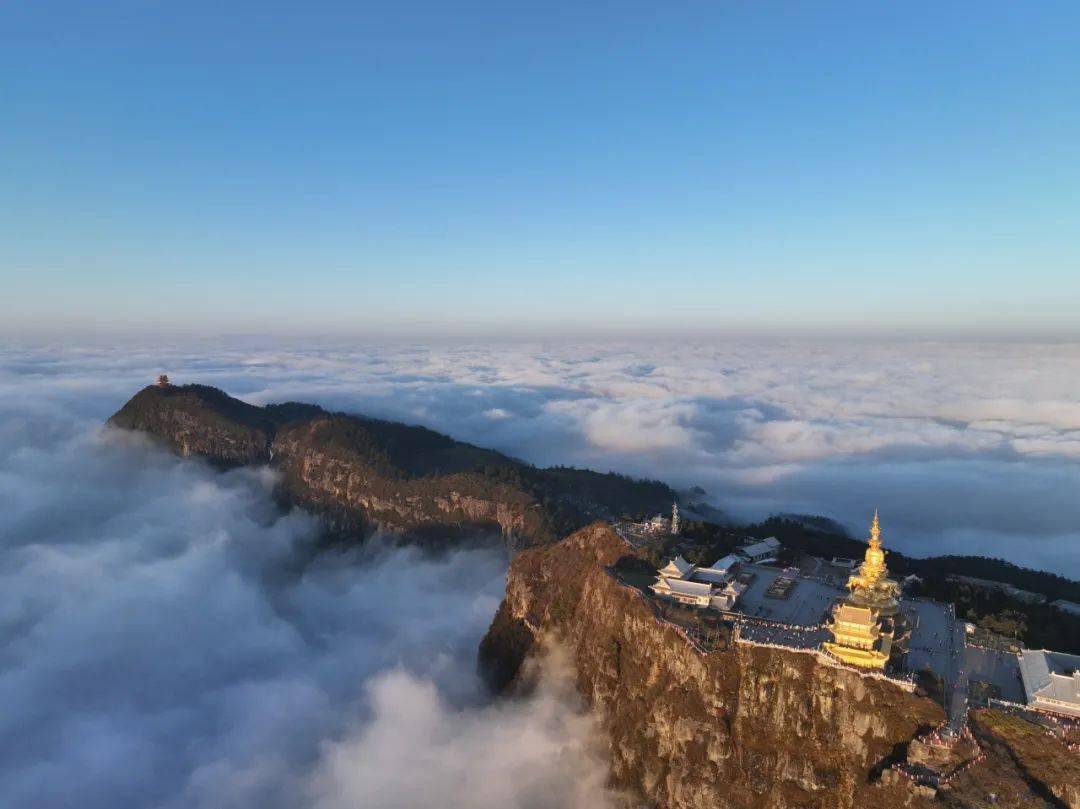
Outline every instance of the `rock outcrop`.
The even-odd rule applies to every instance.
[[[201,457],[221,467],[268,463],[281,472],[280,497],[323,516],[333,530],[353,536],[378,530],[446,541],[456,532],[499,531],[514,548],[552,541],[595,518],[669,508],[675,493],[664,484],[567,468],[540,469],[497,452],[464,443],[424,428],[351,415],[329,413],[314,405],[294,403],[256,407],[205,385],[155,385],[141,390],[108,421],[113,426],[147,433],[180,455]]]
[[[233,398],[214,388],[198,385],[182,386],[165,385],[145,387],[108,420],[115,427],[145,432],[163,441],[175,452],[184,456],[199,456],[223,467],[269,462],[271,441],[276,426],[273,419],[262,409]]]
[[[594,524],[553,545],[524,551],[512,561],[505,598],[480,649],[481,665],[497,687],[511,687],[523,661],[555,640],[568,649],[576,669],[579,690],[595,709],[608,736],[613,786],[637,792],[650,806],[749,809],[811,807],[851,809],[936,806],[983,806],[986,792],[970,802],[962,791],[926,789],[901,778],[880,778],[891,762],[903,760],[908,743],[920,732],[939,724],[945,715],[938,704],[888,682],[824,664],[811,654],[732,642],[724,649],[703,654],[674,626],[660,620],[641,592],[618,581],[610,569],[631,551],[607,525]],[[968,772],[976,773],[994,765],[982,762]]]
[[[956,784],[956,788],[971,793],[995,793],[1001,806],[1050,806],[1080,809],[1080,753],[1070,749],[1060,740],[1050,735],[1045,729],[1016,715],[994,710],[977,710],[971,714],[971,724],[974,735],[992,758],[993,766],[970,769]]]
[[[426,530],[446,535],[453,529],[467,531],[485,527],[497,530],[517,546],[554,539],[555,529],[537,497],[523,487],[519,488],[470,470],[415,476],[404,474],[390,462],[372,461],[352,441],[342,438],[340,431],[349,416],[325,416],[284,427],[276,436],[273,443],[275,466],[282,472],[282,488],[294,502],[323,515],[339,530],[354,532],[372,529],[389,532],[405,530],[421,536]]]

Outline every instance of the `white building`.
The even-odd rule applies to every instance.
[[[743,547],[740,552],[745,557],[752,562],[756,562],[775,557],[782,546],[780,542],[774,537],[769,537],[758,542]]]
[[[728,582],[721,588],[711,582],[702,582],[661,576],[650,588],[659,597],[670,599],[683,604],[700,608],[710,608],[728,611],[733,609],[738,599],[746,588],[738,582]]]
[[[1044,650],[1023,650],[1020,657],[1021,676],[1028,705],[1033,708],[1080,718],[1080,656]]]
[[[715,586],[706,582],[695,582],[682,579],[661,577],[650,587],[657,596],[671,599],[680,603],[698,607],[709,607]]]
[[[660,577],[679,579],[688,579],[690,575],[694,570],[695,566],[686,560],[680,555],[679,555],[669,561],[665,567],[658,571]]]
[[[1051,605],[1058,610],[1071,614],[1080,616],[1080,604],[1063,599],[1059,599],[1051,602]]]
[[[725,584],[723,588],[714,592],[710,600],[710,606],[715,609],[727,611],[733,610],[739,598],[748,586],[735,581],[730,581]]]
[[[734,574],[733,568],[743,560],[734,554],[730,554],[713,563],[711,567],[696,567],[691,575],[695,580],[712,582],[721,584],[730,580]]]
[[[658,579],[650,588],[657,596],[700,608],[711,608],[730,611],[747,587],[731,580],[731,567],[741,561],[736,557],[730,555],[718,561],[711,567],[697,567],[680,556],[671,559],[658,573]]]

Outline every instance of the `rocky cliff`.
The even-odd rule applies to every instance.
[[[178,386],[166,385],[145,387],[108,420],[110,424],[117,427],[145,432],[163,441],[177,454],[199,456],[225,467],[269,461],[271,440],[276,426],[273,419],[262,409],[232,398],[217,389],[200,385]]]
[[[658,807],[728,807],[735,809],[822,807],[833,809],[986,805],[988,772],[995,779],[1001,762],[995,754],[965,770],[962,790],[957,786],[935,792],[899,777],[880,777],[890,764],[904,760],[908,744],[919,733],[940,723],[944,713],[936,703],[885,681],[821,663],[810,654],[731,642],[712,652],[700,653],[676,627],[659,620],[641,592],[618,581],[610,571],[630,550],[608,526],[599,524],[580,530],[558,544],[522,552],[511,565],[505,599],[480,650],[481,664],[498,687],[511,686],[522,662],[553,641],[567,647],[576,667],[579,689],[595,709],[609,739],[612,784],[635,792]],[[1059,806],[1051,788],[1006,756],[1011,771],[1002,777],[1021,806]]]
[[[324,516],[331,527],[347,534],[363,534],[376,530],[447,539],[456,530],[498,530],[515,548],[551,541],[595,518],[670,508],[675,493],[664,484],[565,468],[539,469],[497,452],[467,444],[424,428],[352,415],[329,413],[314,405],[295,403],[255,407],[213,388],[199,385],[148,387],[139,392],[108,421],[112,426],[145,432],[181,455],[198,456],[222,467],[267,463],[281,471],[280,495],[287,500]]]
[[[416,476],[405,474],[389,461],[373,461],[358,450],[355,442],[343,437],[343,430],[353,426],[347,416],[326,416],[286,427],[277,434],[273,443],[275,465],[282,471],[283,488],[294,502],[325,516],[337,528],[348,531],[363,531],[366,527],[386,531],[404,530],[419,534],[492,527],[516,543],[529,544],[555,538],[554,516],[545,511],[540,500],[530,491],[476,471],[454,471]]]

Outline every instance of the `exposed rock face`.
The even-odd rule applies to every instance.
[[[213,388],[195,385],[180,387],[165,385],[144,388],[110,418],[109,423],[117,427],[145,432],[165,441],[171,449],[181,455],[203,457],[220,466],[233,466],[267,462],[270,458],[270,446],[275,424],[263,410],[232,398]]]
[[[327,516],[334,525],[344,530],[363,530],[366,526],[385,531],[421,531],[431,529],[494,527],[516,545],[553,538],[542,507],[530,493],[506,484],[489,481],[481,475],[464,472],[408,478],[383,465],[367,461],[346,442],[325,440],[325,435],[342,417],[326,417],[286,427],[274,438],[274,463],[282,471],[284,488],[297,503]]]
[[[580,690],[597,711],[609,739],[613,783],[621,788],[634,790],[658,807],[728,807],[746,809],[813,807],[848,809],[931,806],[948,794],[952,806],[973,806],[959,792],[916,788],[908,780],[878,777],[885,766],[903,755],[906,744],[922,729],[938,725],[945,715],[938,704],[889,683],[819,663],[812,655],[737,643],[722,651],[701,654],[672,626],[658,620],[641,593],[618,582],[606,569],[629,551],[609,526],[598,524],[579,531],[558,544],[524,551],[512,562],[505,599],[480,650],[481,663],[498,686],[510,685],[522,661],[556,637],[569,649],[576,668]]]
[[[973,768],[958,781],[957,788],[972,792],[995,793],[999,795],[999,804],[1009,806],[1054,806],[1080,809],[1080,755],[1036,725],[1019,717],[999,711],[979,710],[972,713],[971,726],[976,737],[996,762],[993,768]]]
[[[198,456],[224,467],[268,462],[282,472],[282,498],[323,515],[332,528],[355,535],[377,530],[406,533],[422,539],[429,533],[443,541],[457,529],[471,532],[478,529],[499,531],[514,548],[550,541],[600,516],[669,507],[675,495],[666,485],[573,469],[538,469],[497,452],[466,444],[427,429],[357,416],[329,413],[313,405],[292,403],[255,408],[216,389],[197,385],[144,388],[108,421],[114,426],[148,433],[182,455]]]

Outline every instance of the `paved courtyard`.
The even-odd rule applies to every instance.
[[[833,584],[839,587],[845,587],[848,579],[854,571],[849,568],[833,564],[827,560],[807,555],[803,555],[800,565],[800,572],[807,576],[825,580],[829,584]]]
[[[744,624],[740,631],[742,638],[759,643],[768,643],[792,648],[805,649],[816,649],[825,641],[829,639],[829,631],[822,629],[791,629],[780,625],[750,624]]]
[[[963,667],[970,681],[987,683],[1001,691],[998,698],[1013,702],[1022,703],[1026,702],[1021,679],[1019,659],[1015,653],[1006,651],[986,649],[968,646],[964,649],[964,660]]]
[[[929,670],[942,679],[948,681],[950,672],[950,658],[952,654],[953,634],[953,619],[951,610],[943,603],[915,600],[902,600],[901,607],[903,614],[907,616],[911,626],[911,634],[908,645],[908,666],[912,671]]]
[[[955,733],[960,730],[965,720],[968,706],[970,668],[968,664],[970,650],[966,647],[965,623],[956,620],[952,605],[920,600],[901,600],[901,609],[911,623],[911,632],[908,643],[908,667],[913,670],[929,670],[944,681],[945,705],[949,714],[949,726]]]
[[[737,602],[735,610],[749,617],[801,626],[816,627],[824,622],[833,603],[847,594],[841,587],[835,587],[776,568],[759,565],[742,565],[739,573],[750,571],[755,575],[754,580]],[[778,577],[796,578],[796,584],[787,597],[779,599],[767,597],[765,593]]]

